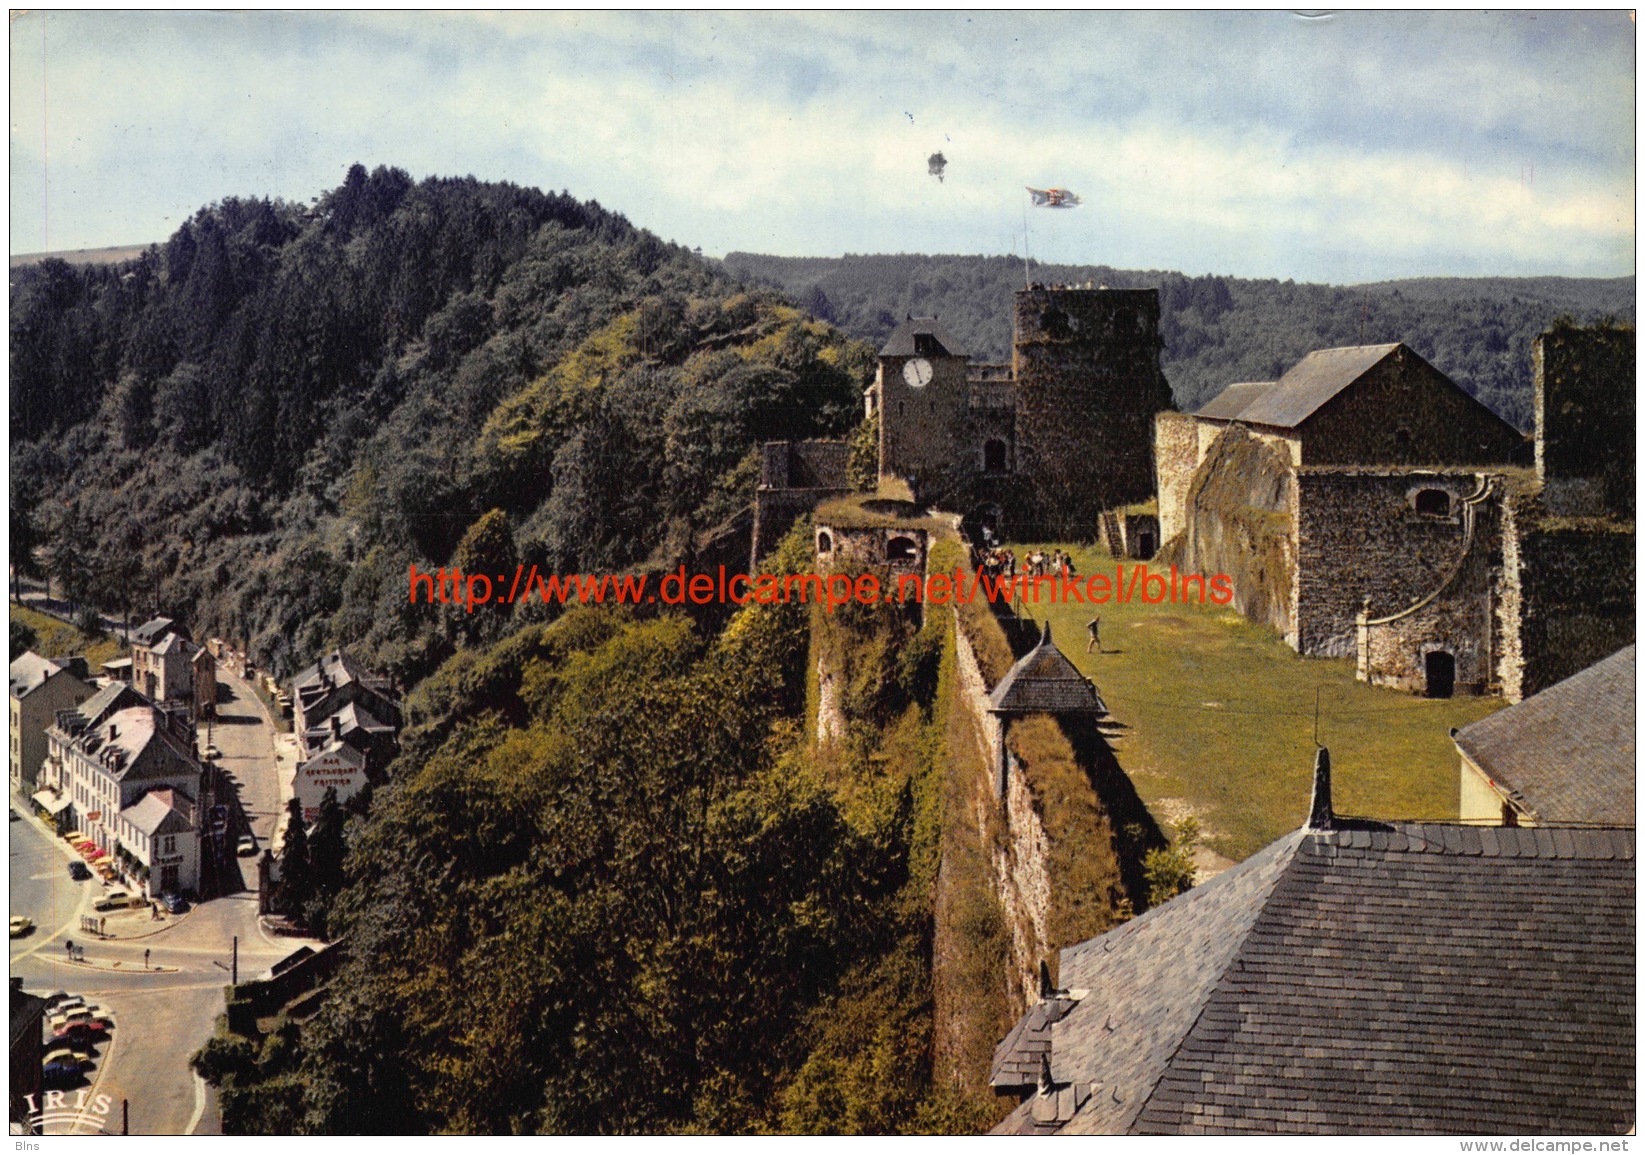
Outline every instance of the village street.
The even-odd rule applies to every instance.
[[[210,1036],[217,1016],[222,1012],[237,938],[240,980],[258,977],[304,942],[270,935],[258,926],[255,857],[233,858],[237,827],[228,835],[229,856],[240,868],[244,888],[156,921],[146,909],[104,916],[105,938],[83,932],[81,922],[107,888],[95,881],[74,882],[67,871],[75,852],[14,797],[11,808],[22,817],[10,823],[10,914],[30,917],[37,926],[31,934],[11,941],[11,975],[23,979],[25,989],[45,996],[61,989],[108,1009],[115,1024],[90,1073],[88,1100],[106,1094],[115,1106],[106,1124],[85,1116],[77,1129],[119,1131],[120,1101],[128,1103],[130,1132],[145,1134],[211,1133],[219,1129],[214,1103],[187,1064],[190,1057]],[[211,729],[211,740],[222,752],[221,764],[240,800],[261,854],[271,836],[282,798],[275,753],[276,730],[261,702],[243,680],[220,671],[219,717]],[[67,944],[84,949],[84,961],[69,962]]]

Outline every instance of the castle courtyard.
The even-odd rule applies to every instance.
[[[1059,646],[1097,686],[1111,713],[1105,730],[1119,762],[1164,832],[1188,815],[1200,821],[1204,846],[1222,859],[1238,862],[1292,829],[1307,817],[1312,778],[1316,692],[1319,712],[1318,741],[1332,750],[1339,813],[1385,818],[1454,821],[1458,816],[1459,758],[1448,732],[1503,708],[1501,699],[1463,696],[1435,700],[1357,682],[1353,660],[1301,657],[1275,634],[1222,605],[1143,604],[1139,597],[1100,606],[1028,602],[1021,612],[1039,621],[1050,620]],[[1011,544],[1019,561],[1036,548],[1067,550],[1079,575],[1113,571],[1117,561],[1099,547]],[[1087,653],[1087,622],[1100,613],[1102,652]],[[1202,869],[1215,863],[1204,855]]]

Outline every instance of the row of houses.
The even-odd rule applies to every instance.
[[[1399,822],[1338,815],[1333,808],[1329,751],[1319,749],[1308,822],[1239,865],[1107,933],[1061,950],[1055,975],[1042,966],[1039,996],[996,1049],[989,1082],[1020,1103],[995,1130],[1006,1134],[1315,1133],[1631,1133],[1635,1123],[1635,647],[1629,646],[1569,680],[1451,734],[1458,748],[1461,822]],[[1049,661],[1039,650],[1023,661]]]
[[[47,659],[29,651],[10,665],[10,770],[14,792],[27,796],[59,832],[80,831],[102,852],[101,862],[147,896],[201,891],[210,856],[207,835],[227,829],[226,806],[217,805],[216,770],[197,756],[198,721],[215,716],[216,672],[213,652],[196,644],[169,618],[156,618],[131,633],[131,657],[106,663],[102,679],[93,679],[83,658]],[[312,822],[328,786],[344,801],[384,770],[395,753],[400,710],[387,681],[363,670],[344,653],[334,652],[300,674],[292,686],[299,756],[294,792]]]
[[[338,802],[346,802],[370,782],[376,782],[397,751],[397,733],[402,717],[392,681],[364,670],[349,655],[339,650],[326,655],[293,678],[291,698],[298,756],[294,790],[308,824],[315,820],[327,789],[336,789]]]

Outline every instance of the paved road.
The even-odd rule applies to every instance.
[[[14,798],[11,805],[25,817],[10,823],[10,910],[34,919],[38,928],[28,937],[11,941],[11,975],[24,978],[24,988],[44,995],[59,989],[82,995],[112,1012],[116,1026],[90,1073],[88,1101],[108,1094],[116,1112],[122,1098],[129,1103],[130,1130],[137,1134],[203,1133],[218,1130],[205,1089],[188,1067],[188,1058],[209,1038],[223,1006],[235,936],[239,938],[239,973],[242,979],[256,977],[303,943],[269,936],[257,925],[255,893],[249,890],[201,904],[181,918],[156,925],[142,911],[110,917],[109,928],[120,939],[93,941],[79,931],[79,919],[105,889],[97,882],[74,883],[68,875],[69,848]],[[212,731],[262,845],[271,831],[279,794],[270,726],[259,703],[241,680],[228,678],[231,698],[219,705],[224,718]],[[87,965],[68,963],[65,939],[84,947]],[[81,1132],[98,1129],[99,1119],[85,1119]],[[245,873],[254,885],[253,859],[245,858]],[[117,1116],[106,1129],[118,1130]]]
[[[270,843],[279,809],[279,790],[273,741],[275,730],[262,703],[246,681],[219,668],[218,717],[209,730],[210,740],[223,753],[218,765],[227,774],[256,839],[259,854]],[[239,858],[245,889],[256,887],[255,857]],[[240,832],[235,830],[231,845]]]

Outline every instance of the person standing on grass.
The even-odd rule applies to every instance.
[[[1101,615],[1093,618],[1087,625],[1088,635],[1088,644],[1086,653],[1090,654],[1094,648],[1101,654],[1100,631]]]

